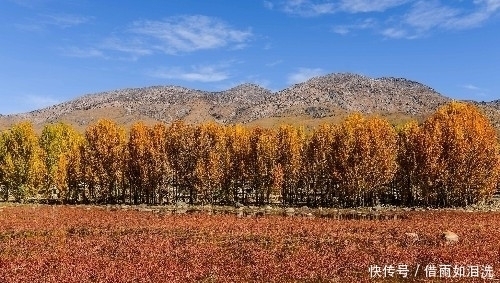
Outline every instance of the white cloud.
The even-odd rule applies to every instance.
[[[442,26],[452,19],[459,15],[459,11],[456,9],[450,7],[444,6],[435,1],[426,2],[422,1],[414,5],[414,6],[410,12],[406,17],[405,22],[409,25],[419,30],[427,30],[437,26]]]
[[[473,84],[465,84],[467,85],[462,85],[461,87],[468,90],[478,92],[488,92],[488,90],[481,87],[477,86]]]
[[[442,4],[441,1],[436,0],[432,1],[420,1],[416,2],[402,19],[399,29],[404,31],[408,36],[406,38],[415,38],[425,35],[434,30],[461,30],[474,28],[482,25],[500,9],[500,0],[473,0],[472,8],[466,9],[465,8]]]
[[[122,60],[138,60],[139,58],[157,53],[164,53],[172,55],[210,49],[225,47],[229,50],[238,50],[246,48],[253,35],[250,29],[246,30],[234,29],[224,22],[216,18],[196,15],[198,16],[185,16],[171,17],[161,21],[155,21],[145,20],[133,22],[127,29],[114,33],[108,37],[96,42],[92,47],[87,49],[76,47],[66,48],[66,56],[81,57],[81,58],[96,57],[110,58]],[[67,24],[79,22],[76,18],[72,20],[68,19],[58,21],[61,23]]]
[[[408,2],[410,0],[379,0],[375,1],[371,0],[342,0],[340,6],[342,10],[353,13],[376,12],[381,12],[391,8],[399,6]]]
[[[218,66],[192,66],[189,70],[179,67],[166,68],[162,68],[150,73],[151,76],[159,78],[168,79],[180,80],[187,81],[210,82],[216,82],[225,80],[229,78],[228,72],[219,69]]]
[[[264,1],[263,4],[265,8],[270,10],[274,9],[274,4],[270,1]]]
[[[20,30],[30,32],[41,32],[53,27],[64,29],[84,24],[89,22],[94,18],[92,17],[72,14],[43,14],[36,17],[27,19],[20,23],[15,23],[14,26]]]
[[[334,13],[342,11],[352,13],[381,12],[386,10],[406,3],[411,0],[381,0],[377,1],[367,0],[345,0],[337,1],[329,0],[325,1],[311,0],[285,0],[280,3],[281,10],[289,14],[297,15],[307,17],[311,17]],[[271,9],[276,5],[270,5],[265,2],[265,6]]]
[[[385,37],[396,38],[407,38],[409,37],[406,30],[402,29],[394,28],[387,28],[381,32]]]
[[[285,12],[289,14],[297,15],[307,17],[311,17],[318,16],[326,14],[331,14],[335,12],[336,8],[335,4],[333,2],[329,1],[319,3],[315,3],[315,1],[305,0],[286,0],[281,3],[281,9]]]
[[[324,70],[320,68],[298,68],[296,72],[289,74],[288,78],[287,80],[288,84],[296,84],[304,82],[313,77],[319,76],[324,74]]]
[[[60,101],[51,97],[42,95],[24,95],[24,101],[26,101],[32,108],[37,109],[38,109],[54,105],[60,103]]]
[[[473,90],[480,90],[482,89],[476,86],[471,84],[469,84],[461,86],[466,89]]]
[[[347,25],[340,25],[332,28],[332,30],[333,32],[341,35],[345,35],[350,33],[351,29],[351,27]]]
[[[371,20],[376,25],[359,25],[366,19],[351,16],[344,22],[337,20],[331,31],[341,35],[346,35],[355,30],[368,29],[385,37],[413,39],[426,36],[435,31],[461,30],[475,28],[481,26],[493,16],[500,12],[500,0],[464,0],[454,1],[432,0],[382,0],[378,1],[368,0],[282,0],[273,3],[272,7],[266,4],[269,9],[278,10],[293,15],[309,17],[331,14],[354,14],[377,13],[377,20]],[[389,13],[388,9],[397,9],[397,13]]]
[[[239,30],[231,27],[218,19],[205,16],[197,15],[193,16],[187,16],[171,17],[161,21],[135,21],[129,31],[134,34],[143,37],[152,42],[155,48],[159,49],[168,54],[175,54],[181,52],[192,52],[198,50],[220,48],[234,43],[236,47],[240,47],[251,38],[252,34],[251,30]]]
[[[43,15],[41,21],[44,24],[57,26],[61,28],[66,28],[79,25],[84,24],[90,21],[91,21],[92,17],[70,14],[50,14],[48,15]]]
[[[332,31],[335,33],[342,35],[346,35],[350,33],[355,30],[359,30],[374,29],[378,26],[378,24],[376,20],[369,18],[359,22],[347,25],[339,25],[332,27]]]
[[[267,67],[273,67],[278,65],[284,62],[282,61],[284,60],[275,60],[277,61],[273,61],[266,64]]]
[[[61,53],[65,56],[69,57],[84,58],[98,58],[98,57],[102,58],[106,58],[106,57],[102,51],[98,49],[94,48],[83,48],[72,46],[73,47],[61,48]]]
[[[140,57],[153,54],[155,52],[149,46],[139,39],[121,39],[117,37],[112,37],[104,40],[99,46],[99,50],[105,50],[124,53],[130,56],[126,59],[136,60]]]

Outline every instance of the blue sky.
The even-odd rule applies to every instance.
[[[452,98],[490,101],[500,98],[500,0],[432,0],[426,1],[404,0],[267,0],[212,0],[208,1],[192,0],[103,1],[77,0],[0,0],[0,114],[24,112],[61,102],[86,94],[122,88],[158,85],[176,85],[205,90],[223,90],[246,82],[255,83],[275,91],[317,75],[341,72],[350,72],[375,77],[389,76],[402,77],[421,82]]]

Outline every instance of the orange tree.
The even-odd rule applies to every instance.
[[[167,127],[163,124],[159,123],[149,129],[149,138],[150,144],[148,153],[149,157],[149,163],[148,167],[150,171],[150,185],[152,189],[152,203],[168,201],[169,187],[171,183],[172,176],[172,172],[168,162],[167,145],[167,134],[168,136]]]
[[[322,124],[312,132],[312,134],[307,140],[306,148],[303,155],[303,170],[305,185],[308,191],[308,203],[312,205],[331,205],[333,201],[334,193],[331,175],[333,162],[332,145],[335,127],[330,124]]]
[[[150,163],[148,153],[151,145],[149,135],[149,129],[143,122],[134,123],[131,128],[127,145],[127,153],[126,162],[127,164],[125,172],[127,178],[129,190],[129,200],[135,204],[144,202],[150,188],[148,186],[150,182],[150,175],[149,173],[151,169],[148,163]]]
[[[176,121],[167,128],[166,135],[166,147],[165,149],[169,167],[172,171],[172,178],[173,196],[174,200],[188,200],[191,204],[195,202],[197,198],[196,191],[196,177],[195,173],[197,161],[197,152],[195,127],[187,124],[181,121]]]
[[[423,193],[423,202],[430,205],[445,206],[462,206],[488,199],[495,191],[499,173],[499,157],[498,140],[494,129],[487,118],[474,105],[457,102],[453,102],[442,107],[422,124],[421,131],[418,137],[418,146],[413,149],[414,154],[421,157],[418,161],[418,173],[419,183]]]
[[[423,193],[419,185],[418,173],[419,169],[419,164],[421,164],[423,156],[419,154],[421,144],[419,140],[421,129],[415,121],[411,121],[398,129],[398,150],[397,157],[398,169],[393,181],[392,187],[395,194],[395,203],[400,204],[413,206],[414,205],[418,205],[423,195]]]
[[[224,178],[227,178],[227,174],[229,163],[227,152],[227,145],[225,131],[223,126],[213,123],[206,123],[197,127],[197,160],[195,172],[197,181],[197,190],[199,198],[198,199],[203,203],[213,203],[220,200]]]
[[[227,152],[229,163],[227,179],[225,178],[223,189],[223,194],[224,202],[229,202],[227,203],[242,201],[246,203],[249,191],[249,176],[250,174],[249,169],[250,141],[249,143],[250,134],[249,130],[240,124],[228,126],[226,128]]]
[[[282,181],[281,192],[283,200],[283,203],[288,204],[295,203],[305,197],[304,184],[299,182],[303,180],[302,175],[302,159],[305,143],[305,133],[303,128],[298,128],[287,125],[278,127],[276,135],[276,141],[278,150],[276,156],[276,161],[280,166],[282,173]],[[276,169],[276,172],[279,173],[280,169]],[[277,174],[278,177],[281,174]]]
[[[85,138],[86,140],[84,154],[85,176],[89,189],[88,197],[93,201],[104,202],[109,203],[116,202],[119,198],[123,198],[123,186],[122,182],[124,162],[125,138],[125,133],[123,129],[110,120],[102,119],[87,128],[85,132]]]
[[[276,135],[273,130],[256,127],[251,130],[249,140],[250,144],[249,163],[248,161],[249,171],[249,186],[251,189],[256,203],[260,205],[269,202],[272,193],[281,193],[272,190],[274,178],[273,172],[276,166],[276,158],[277,150]]]
[[[397,144],[396,133],[392,126],[385,120],[377,117],[369,118],[365,118],[359,114],[354,114],[347,117],[336,130],[332,145],[333,163],[332,179],[338,185],[340,201],[347,206],[373,204],[380,196],[382,192],[392,179],[397,169],[396,157],[397,151]]]

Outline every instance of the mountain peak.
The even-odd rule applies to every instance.
[[[408,79],[391,77],[374,78],[352,73],[335,73],[317,77],[274,93],[254,83],[244,83],[220,92],[213,92],[198,90],[177,86],[157,86],[123,89],[82,96],[76,99],[32,112],[16,115],[0,116],[0,129],[5,128],[20,120],[31,120],[38,127],[50,122],[64,121],[82,129],[101,118],[114,119],[118,124],[128,125],[139,120],[152,123],[159,121],[169,123],[178,119],[194,123],[214,120],[223,123],[262,123],[266,125],[293,121],[315,123],[322,121],[336,121],[343,115],[353,111],[365,113],[374,113],[407,119],[424,117],[451,100],[425,85]],[[479,107],[489,107],[487,112],[490,117],[500,117],[500,100]]]

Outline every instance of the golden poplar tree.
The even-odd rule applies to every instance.
[[[223,196],[226,202],[248,202],[249,190],[249,167],[250,141],[249,143],[250,134],[249,130],[243,126],[238,124],[226,127],[227,151],[229,163],[228,177],[225,181]]]
[[[72,138],[70,145],[59,158],[56,172],[55,173],[55,183],[60,192],[60,198],[65,202],[77,202],[85,199],[85,181],[83,173],[82,153],[84,149],[84,137],[80,134],[76,133]]]
[[[308,189],[309,202],[314,205],[332,205],[333,197],[335,196],[334,185],[331,181],[331,173],[333,169],[333,150],[332,152],[333,140],[335,127],[330,124],[322,124],[314,130],[307,140],[304,154],[303,169],[305,184]]]
[[[122,177],[124,162],[125,138],[125,134],[124,130],[111,120],[103,119],[87,128],[85,132],[85,138],[86,140],[84,154],[84,160],[86,172],[86,181],[90,184],[89,197],[94,201],[111,203],[117,201],[119,197],[122,197]]]
[[[278,151],[277,156],[277,161],[281,166],[283,176],[282,189],[282,197],[284,203],[295,203],[299,198],[305,194],[303,185],[298,182],[302,180],[302,157],[305,145],[305,133],[303,128],[299,128],[288,125],[282,125],[277,130],[276,139]]]
[[[39,141],[42,151],[42,162],[44,166],[44,173],[41,193],[47,198],[51,197],[51,188],[57,188],[60,193],[67,190],[66,186],[59,186],[63,184],[57,182],[58,172],[62,172],[63,169],[59,170],[60,165],[65,166],[65,160],[60,160],[66,158],[69,153],[79,146],[81,139],[79,134],[69,125],[61,123],[54,124],[48,124],[43,129]]]
[[[174,195],[173,197],[176,202],[179,199],[187,200],[191,203],[196,202],[196,178],[195,173],[197,161],[197,152],[195,130],[196,128],[181,121],[176,121],[167,128],[166,149],[168,159],[169,167],[172,171],[172,184],[174,191]]]
[[[30,197],[34,197],[40,191],[44,167],[42,165],[42,151],[38,142],[38,137],[33,129],[33,125],[29,122],[21,122],[13,126],[8,130],[2,133],[1,142],[2,146],[0,162],[0,169],[2,177],[2,182],[6,191],[4,192],[5,198],[13,196],[17,202]]]
[[[131,201],[136,204],[145,202],[147,192],[152,188],[148,188],[150,182],[149,177],[151,169],[150,166],[150,157],[147,151],[150,151],[151,143],[149,137],[149,129],[143,122],[134,123],[131,128],[127,145],[127,168],[126,173],[130,190]]]
[[[418,205],[423,197],[423,193],[419,184],[418,172],[422,157],[419,152],[421,145],[419,141],[420,132],[421,130],[417,122],[411,121],[398,129],[398,150],[397,157],[398,169],[393,181],[393,189],[396,195],[396,203],[404,205]]]
[[[419,165],[419,177],[426,203],[433,205],[444,206],[466,205],[488,199],[495,191],[499,173],[499,161],[498,140],[495,130],[487,118],[474,105],[458,102],[453,102],[442,107],[423,123],[419,139],[420,144],[416,154],[423,157]]]
[[[332,147],[334,158],[334,163],[333,178],[339,185],[340,195],[346,205],[360,205],[373,204],[376,199],[380,196],[384,187],[392,180],[397,168],[396,158],[397,150],[397,145],[396,132],[387,121],[376,117],[366,119],[361,114],[351,114],[337,129]]]
[[[252,190],[255,202],[260,205],[264,204],[269,202],[272,193],[280,193],[280,191],[277,192],[273,191],[273,183],[274,179],[273,172],[276,166],[276,159],[277,149],[276,136],[274,130],[257,127],[251,130],[249,140],[250,144],[249,163],[248,161],[249,171],[249,186]]]
[[[149,172],[150,187],[152,188],[151,201],[153,203],[161,203],[169,201],[169,187],[171,184],[172,176],[172,172],[169,164],[167,146],[167,139],[168,132],[167,128],[164,124],[160,123],[155,125],[149,129],[149,144],[150,144],[148,153],[149,157],[149,163],[148,167],[150,171]]]
[[[214,123],[206,123],[197,127],[197,145],[198,151],[197,162],[195,171],[197,180],[199,199],[204,203],[213,203],[218,200],[219,195],[222,191],[223,180],[228,169],[227,148],[226,139],[224,126],[218,125]]]

